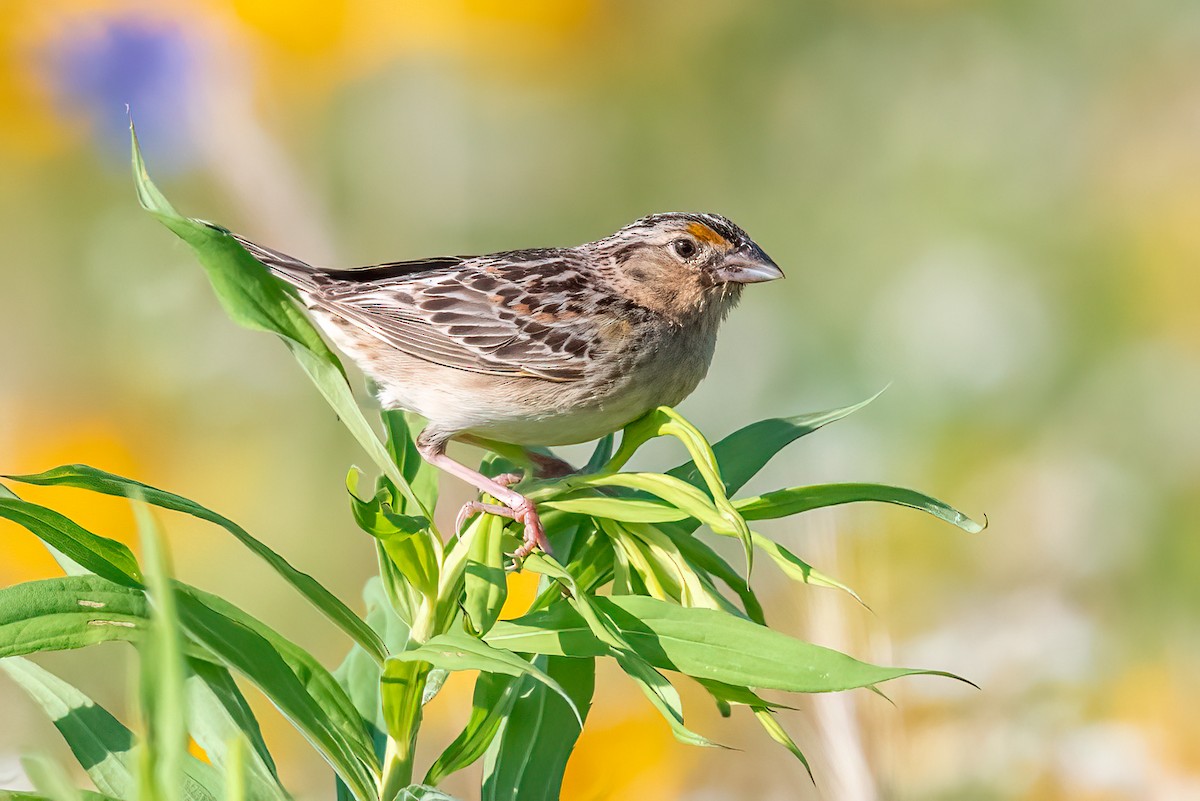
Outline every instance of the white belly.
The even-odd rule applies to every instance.
[[[342,326],[322,325],[334,341],[379,385],[379,399],[385,408],[401,408],[418,413],[430,420],[430,428],[449,437],[458,433],[468,433],[505,442],[524,445],[565,445],[590,441],[616,431],[659,405],[676,405],[692,392],[706,373],[715,345],[715,331],[664,332],[659,339],[624,354],[620,364],[598,364],[587,378],[569,382],[554,382],[538,378],[498,376],[457,369],[417,359],[395,349],[363,348],[361,339]],[[318,322],[328,323],[318,314]]]

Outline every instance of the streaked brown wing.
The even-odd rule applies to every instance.
[[[571,250],[522,251],[464,260],[453,265],[431,259],[429,269],[413,269],[417,263],[383,265],[358,271],[323,271],[321,286],[310,294],[315,303],[355,324],[365,332],[410,355],[439,365],[493,375],[532,376],[560,382],[581,379],[597,344],[596,302],[605,292],[590,278],[586,263]]]

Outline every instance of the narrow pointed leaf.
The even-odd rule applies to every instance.
[[[822,586],[842,590],[861,604],[864,603],[856,592],[846,585],[816,570],[810,565],[797,557],[787,549],[757,532],[753,532],[755,545],[766,553],[787,576],[799,582],[816,586]]]
[[[755,593],[749,586],[745,579],[734,568],[709,546],[689,532],[678,527],[666,525],[657,527],[664,535],[671,539],[692,565],[713,577],[722,581],[739,597],[746,614],[754,622],[765,625],[765,613]]]
[[[129,586],[139,586],[141,577],[136,559],[128,547],[119,542],[93,534],[57,512],[23,500],[0,497],[0,516],[25,527],[51,547],[59,551],[88,570],[111,581]]]
[[[601,599],[581,591],[573,576],[547,554],[533,554],[526,561],[526,567],[563,583],[570,588],[569,606],[574,608],[585,622],[593,636],[605,646],[603,654],[612,656],[624,672],[639,688],[668,724],[677,739],[687,744],[706,746],[715,744],[684,726],[681,698],[670,681],[660,674],[628,641],[620,625],[612,619],[606,608],[598,603]]]
[[[432,511],[436,506],[438,494],[438,470],[422,458],[416,448],[416,438],[424,424],[423,419],[414,413],[398,410],[383,410],[381,414],[386,434],[386,447],[397,468],[410,485],[421,506],[410,509],[401,507],[398,512],[415,515],[424,514],[423,510]],[[406,506],[408,498],[402,498]]]
[[[711,609],[687,608],[641,596],[595,597],[592,602],[612,620],[631,649],[656,668],[677,671],[696,678],[710,679],[736,685],[794,692],[827,692],[868,686],[907,675],[926,674],[960,678],[941,671],[877,666],[862,662],[842,653],[790,637],[734,615]],[[608,646],[595,637],[590,627],[575,610],[564,604],[557,604],[548,610],[497,623],[485,640],[498,647],[519,652],[586,657],[604,655]]]
[[[232,770],[231,744],[240,743],[242,751],[238,773],[251,798],[261,798],[273,801],[283,801],[288,797],[280,786],[275,764],[263,738],[258,722],[228,670],[218,665],[193,658],[188,664],[191,673],[186,683],[189,732],[216,768]]]
[[[21,658],[0,659],[0,669],[16,682],[48,715],[79,762],[101,793],[119,798],[133,798],[137,787],[135,741],[132,732],[106,710],[76,688],[29,661]],[[189,755],[184,762],[183,797],[189,801],[217,801],[221,796],[221,776],[210,766]]]
[[[507,714],[516,695],[519,679],[507,675],[485,672],[480,672],[475,684],[470,715],[464,729],[435,761],[426,774],[423,784],[436,786],[447,776],[472,764],[484,755],[500,728],[503,718]],[[545,685],[539,685],[540,690],[545,691]]]
[[[176,600],[166,548],[156,524],[143,504],[135,502],[134,509],[146,567],[146,591],[151,615],[148,634],[141,644],[140,690],[148,743],[143,753],[142,779],[151,783],[141,795],[144,799],[153,795],[159,801],[177,801],[182,798],[181,789],[188,737],[186,726],[185,675],[182,634],[176,609]]]
[[[782,726],[772,711],[764,707],[754,707],[753,712],[756,719],[767,734],[775,741],[784,747],[795,756],[805,769],[811,781],[815,781],[811,767],[807,759],[801,750]]]
[[[554,509],[574,514],[579,514],[623,522],[648,523],[673,522],[688,519],[688,514],[675,506],[657,501],[634,498],[596,497],[576,497],[543,501],[539,508]]]
[[[790,516],[814,509],[855,502],[872,501],[900,505],[924,511],[969,533],[977,533],[985,527],[943,502],[918,491],[881,484],[845,483],[789,488],[737,501],[735,505],[747,520],[770,519]]]
[[[570,704],[543,684],[529,677],[519,678],[512,707],[504,716],[500,731],[485,754],[481,801],[558,801],[560,794],[564,771],[578,737],[574,708],[580,710],[585,719],[592,701],[595,682],[595,660],[539,657],[536,664],[566,690],[572,700]]]
[[[517,677],[528,676],[542,682],[565,699],[575,714],[578,725],[582,727],[582,716],[564,689],[548,675],[531,663],[511,652],[495,648],[462,632],[450,632],[434,637],[417,648],[393,655],[389,660],[408,661],[425,661],[432,665],[449,670],[479,670]]]
[[[861,409],[879,397],[882,391],[864,401],[848,406],[821,412],[760,421],[740,429],[715,444],[713,450],[728,493],[735,493],[760,471],[778,452],[791,443]],[[688,461],[669,471],[668,474],[698,486],[703,486],[703,478],[694,461]]]
[[[357,405],[339,362],[286,289],[225,230],[205,222],[184,217],[174,209],[149,178],[131,121],[130,128],[135,186],[140,204],[192,248],[204,269],[221,304],[232,319],[242,327],[278,334],[339,418],[376,464],[415,507],[421,509],[422,505]]]
[[[231,520],[184,497],[86,465],[65,465],[34,475],[10,476],[12,480],[43,486],[66,486],[85,489],[109,495],[124,497],[136,490],[147,503],[166,509],[190,515],[214,524],[226,530],[254,554],[262,559],[327,617],[380,661],[386,656],[386,651],[374,633],[353,611],[311,576],[296,569],[284,558]]]
[[[372,742],[362,719],[349,698],[334,679],[315,658],[261,622],[220,598],[182,584],[178,597],[180,618],[189,635],[203,645],[227,666],[243,674],[260,689],[325,758],[360,801],[371,801],[376,794],[375,783],[377,763]]]
[[[489,631],[497,620],[507,597],[507,573],[505,569],[502,542],[504,531],[504,520],[488,514],[480,524],[480,529],[470,541],[467,562],[463,577],[464,591],[463,610],[474,634],[481,635]]]

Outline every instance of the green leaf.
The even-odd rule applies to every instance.
[[[48,796],[34,792],[6,790],[0,790],[0,801],[58,801]],[[121,801],[110,796],[87,790],[77,790],[81,801]]]
[[[553,509],[573,514],[579,514],[622,522],[643,523],[654,523],[679,521],[689,518],[688,514],[674,506],[657,501],[635,498],[596,497],[577,497],[544,501],[538,506],[543,509]]]
[[[619,649],[611,649],[611,654],[623,670],[634,682],[667,722],[675,738],[685,744],[706,747],[716,747],[716,744],[685,726],[681,699],[673,685],[657,671],[636,651]]]
[[[425,515],[435,509],[438,495],[438,471],[421,457],[416,447],[416,438],[424,424],[421,417],[413,413],[399,410],[383,410],[381,414],[386,434],[386,447],[398,470],[410,484],[414,494],[422,504],[417,508],[407,509],[406,498],[401,497],[399,512],[414,515]]]
[[[429,769],[424,780],[424,784],[436,786],[449,775],[470,765],[483,756],[499,730],[503,719],[515,699],[519,681],[510,676],[480,671],[475,684],[470,715],[464,729],[454,741],[442,752]]]
[[[359,647],[355,646],[333,674],[365,721],[374,729],[373,735],[380,737],[387,727],[382,714],[380,694],[381,665],[376,662]],[[401,651],[408,641],[410,633],[408,626],[395,614],[388,600],[381,578],[377,576],[371,578],[364,587],[363,597],[367,614],[367,621],[380,636],[390,651]]]
[[[699,679],[711,679],[733,685],[798,692],[824,692],[866,687],[906,675],[926,674],[960,678],[941,671],[874,666],[833,650],[799,640],[720,610],[686,608],[638,595],[608,598],[596,597],[591,601],[610,618],[633,650],[656,668],[677,671]],[[497,647],[519,652],[580,657],[602,656],[608,650],[578,613],[565,604],[558,604],[547,610],[497,624],[485,639]]]
[[[724,438],[713,446],[713,451],[728,493],[735,493],[760,471],[772,457],[789,444],[868,405],[882,394],[882,390],[870,398],[857,404],[821,412],[760,421],[745,427]],[[667,473],[696,486],[702,486],[704,479],[694,460],[682,464]]]
[[[620,627],[598,603],[598,598],[583,592],[571,574],[549,556],[535,553],[526,560],[527,567],[562,583],[570,589],[569,603],[586,623],[593,636],[606,647],[604,654],[614,657],[620,667],[637,685],[669,724],[675,737],[686,744],[708,746],[714,743],[687,728],[683,723],[682,703],[673,685],[653,668],[629,643]]]
[[[353,515],[360,528],[380,541],[389,559],[416,590],[429,599],[437,596],[440,567],[440,543],[430,531],[428,518],[399,514],[389,510],[390,492],[383,487],[369,500],[358,496],[359,473],[354,468],[347,473],[346,485],[351,501]]]
[[[92,534],[58,512],[19,499],[0,497],[0,516],[25,527],[51,547],[59,551],[91,572],[110,581],[129,586],[140,586],[141,576],[136,559],[128,547],[119,542]]]
[[[538,657],[537,664],[565,690],[572,700],[570,704],[543,684],[529,677],[518,679],[511,708],[504,716],[500,731],[485,754],[481,801],[555,801],[559,799],[564,771],[579,734],[574,709],[580,710],[585,718],[591,704],[595,680],[595,660]]]
[[[583,488],[608,487],[618,487],[642,491],[661,498],[677,508],[686,517],[695,518],[725,533],[731,532],[728,522],[723,519],[713,503],[712,499],[701,490],[687,483],[668,475],[656,473],[634,473],[630,472],[570,476],[550,483],[529,493],[530,498],[540,503],[554,503],[553,495]]]
[[[742,541],[746,562],[747,577],[751,574],[754,554],[749,528],[730,501],[714,451],[701,432],[671,407],[661,406],[625,427],[620,448],[607,467],[609,471],[618,469],[645,440],[657,436],[673,436],[683,444],[692,457],[692,465],[711,496],[713,507],[723,522],[715,526],[705,518],[696,518],[710,524],[716,532],[735,535]]]
[[[843,483],[790,488],[740,500],[734,503],[747,520],[770,519],[790,516],[814,509],[862,501],[872,501],[900,505],[924,511],[969,533],[977,533],[985,528],[962,513],[937,499],[913,490],[881,484]]]
[[[57,799],[31,792],[6,790],[0,790],[0,801],[57,801]],[[108,795],[88,790],[77,790],[81,801],[122,801]]]
[[[225,230],[205,222],[181,216],[152,183],[146,169],[132,123],[130,127],[134,179],[140,204],[193,249],[225,311],[240,326],[279,335],[339,418],[380,469],[418,510],[422,505],[357,405],[340,364],[288,291]]]
[[[26,774],[36,789],[54,801],[81,801],[81,793],[72,783],[69,777],[62,767],[55,762],[47,758],[38,756],[26,756],[21,759],[22,766]]]
[[[697,682],[704,687],[717,702],[727,705],[736,705],[773,710],[778,709],[794,709],[784,705],[769,701],[759,696],[748,688],[706,679],[702,679]]]
[[[684,606],[697,606],[719,609],[733,606],[695,571],[675,542],[654,526],[635,523],[620,524],[609,520],[600,520],[601,527],[613,540],[615,546],[623,550],[631,566],[635,568],[648,589],[652,582],[662,588],[671,597],[660,600],[673,600]]]
[[[753,712],[757,721],[767,734],[776,742],[783,746],[798,759],[805,769],[811,781],[815,781],[811,767],[806,757],[770,710],[764,707],[754,707]]]
[[[862,599],[848,586],[816,570],[810,565],[797,557],[787,549],[762,535],[752,532],[755,545],[766,553],[787,576],[799,582],[816,586],[822,586],[841,590],[862,604]]]
[[[101,793],[123,799],[133,798],[137,791],[135,741],[131,732],[105,709],[74,687],[33,663],[21,658],[0,659],[0,669],[7,673],[48,715],[79,762]],[[210,766],[189,755],[184,763],[183,797],[189,801],[217,801],[221,793],[221,776]]]
[[[685,558],[700,571],[724,582],[740,599],[746,614],[753,621],[765,625],[765,615],[757,596],[742,576],[718,554],[714,550],[691,533],[676,526],[659,526],[658,530],[673,541]]]
[[[507,573],[504,567],[502,540],[504,533],[504,519],[491,515],[486,515],[480,524],[480,528],[471,539],[464,576],[464,591],[463,610],[474,633],[481,636],[491,629],[496,621],[507,598]]]
[[[383,775],[382,798],[389,798],[412,781],[416,738],[422,716],[422,702],[430,666],[428,662],[417,660],[410,661],[392,657],[384,664],[380,685],[383,713],[389,740]]]
[[[259,621],[224,600],[185,585],[179,585],[176,598],[182,625],[199,647],[193,646],[190,653],[232,667],[252,681],[314,746],[344,780],[359,801],[374,801],[377,764],[370,738],[352,701],[315,658]],[[140,592],[94,577],[80,576],[30,582],[0,591],[0,655],[78,647],[112,639],[139,640],[146,630],[146,606]]]
[[[125,497],[136,490],[146,502],[162,508],[190,515],[221,527],[269,565],[321,612],[381,662],[386,656],[386,651],[374,633],[353,611],[312,577],[296,569],[281,556],[231,520],[184,497],[86,465],[65,465],[34,475],[9,476],[13,480],[40,486],[68,486],[115,496]]]
[[[427,642],[413,649],[393,655],[389,660],[426,662],[431,665],[452,671],[463,670],[479,670],[518,677],[529,676],[542,682],[565,699],[574,712],[579,726],[582,727],[582,716],[564,689],[548,675],[516,654],[493,647],[482,641],[461,632],[453,631],[433,637]],[[385,683],[388,672],[385,666]]]
[[[0,657],[16,656],[43,651],[74,649],[112,640],[139,640],[147,629],[147,610],[142,592],[93,575],[63,577],[27,582],[0,589]]]
[[[283,801],[288,797],[280,786],[274,761],[268,750],[256,718],[228,670],[218,665],[193,658],[188,664],[191,673],[186,682],[189,732],[217,769],[226,769],[228,773],[233,771],[231,744],[238,743],[241,750],[238,774],[251,798],[261,798],[270,801]]]
[[[432,787],[421,785],[411,785],[401,789],[396,797],[396,801],[457,801],[454,798]]]
[[[180,618],[189,635],[206,648],[225,665],[241,673],[258,687],[326,759],[359,801],[373,801],[376,796],[377,763],[372,743],[362,719],[349,698],[334,679],[315,658],[264,624],[223,599],[181,584],[178,596]]]
[[[185,671],[182,649],[183,639],[176,611],[176,601],[167,552],[158,529],[144,505],[134,502],[134,509],[146,566],[147,596],[151,613],[149,630],[141,645],[141,699],[148,740],[139,774],[143,783],[139,795],[142,799],[155,798],[164,801],[178,801],[181,797],[181,789],[188,737],[184,687]]]

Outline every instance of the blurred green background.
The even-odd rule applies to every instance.
[[[892,385],[873,406],[786,451],[750,489],[846,479],[918,486],[992,523],[977,537],[896,508],[850,508],[805,517],[773,532],[800,555],[859,589],[872,612],[833,592],[789,587],[765,565],[755,572],[772,620],[789,632],[875,660],[949,669],[975,680],[982,691],[934,678],[905,679],[886,688],[896,706],[866,692],[812,698],[783,719],[813,761],[818,787],[745,716],[721,723],[700,694],[688,693],[690,725],[741,751],[701,751],[679,745],[632,685],[610,673],[566,781],[568,799],[1200,799],[1200,205],[1200,5],[1193,0],[1141,0],[1136,3],[916,0],[686,2],[267,0],[3,0],[0,24],[0,471],[26,473],[81,460],[174,490],[229,515],[351,601],[373,569],[373,550],[348,517],[342,477],[361,455],[277,342],[228,323],[186,248],[137,208],[129,175],[125,104],[131,104],[152,172],[177,207],[318,263],[346,265],[446,253],[468,253],[591,240],[653,210],[716,211],[737,220],[786,270],[787,281],[751,289],[727,325],[709,378],[681,409],[714,439],[754,419],[844,405]],[[165,519],[182,577],[237,600],[334,665],[349,644],[221,532],[176,516]],[[18,752],[67,753],[49,723],[10,683],[0,685],[0,786],[21,786]],[[135,659],[113,645],[41,660],[115,710],[129,709]],[[285,780],[302,800],[330,797],[331,773],[273,711],[262,711]],[[22,493],[72,514],[98,532],[130,541],[132,522],[125,504],[67,490]],[[0,583],[53,575],[53,563],[25,531],[0,522]],[[459,676],[429,709],[427,761],[464,720],[471,680]],[[681,457],[668,443],[645,456],[644,467],[667,468]],[[445,512],[468,491],[447,479]]]

